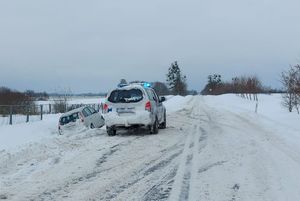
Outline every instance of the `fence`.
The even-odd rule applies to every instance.
[[[95,110],[100,111],[102,107],[101,106],[100,104],[43,104],[39,105],[0,105],[0,126],[3,125],[9,125],[28,122],[43,120],[44,115],[53,114],[63,113],[83,106],[89,106],[94,108]]]

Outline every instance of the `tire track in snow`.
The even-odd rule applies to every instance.
[[[137,169],[125,177],[128,179],[123,179],[119,181],[115,181],[105,190],[105,194],[100,193],[94,200],[111,200],[116,199],[119,195],[125,191],[130,190],[131,186],[132,187],[153,174],[165,168],[175,159],[182,154],[182,150],[177,151],[176,149],[176,152],[166,157],[165,154],[169,154],[169,152],[167,152],[161,156],[149,162],[148,164],[155,164],[149,167],[149,165],[145,165],[142,167]],[[170,172],[166,175],[165,175],[164,179],[159,182],[161,184],[165,183],[168,181],[172,180],[172,179],[175,175],[175,173]],[[155,192],[160,185],[158,183],[157,185],[152,187],[152,191],[146,193],[145,200],[151,200],[150,198],[154,195],[150,192]],[[162,192],[160,196],[156,195],[157,196],[161,198],[165,197],[167,196],[169,192],[167,190],[166,192]]]
[[[198,171],[199,163],[198,157],[201,152],[205,147],[207,142],[206,142],[208,133],[201,124],[209,122],[210,118],[208,114],[202,115],[201,113],[198,96],[197,98],[194,98],[193,104],[188,113],[186,110],[186,114],[191,123],[190,130],[188,137],[186,141],[180,165],[179,166],[171,194],[169,200],[186,200],[193,199],[197,193],[196,183],[194,183],[199,173]]]
[[[178,167],[174,167],[176,168],[171,169],[168,174],[167,174],[156,184],[149,189],[145,194],[142,199],[144,201],[155,201],[160,200],[160,201],[168,199],[169,196],[172,189],[172,186],[174,182],[174,178],[178,169]]]
[[[102,156],[96,161],[95,168],[91,171],[90,172],[80,176],[74,177],[65,182],[63,185],[55,187],[50,190],[45,190],[42,194],[38,195],[38,200],[52,200],[57,197],[57,195],[64,197],[71,191],[68,189],[72,189],[72,186],[87,182],[91,179],[96,177],[100,174],[115,168],[115,167],[110,168],[106,169],[101,168],[101,165],[106,162],[107,162],[107,158],[108,158],[118,151],[120,151],[122,147],[127,146],[128,146],[136,140],[140,138],[141,137],[137,137],[132,140],[121,142],[110,147],[109,146],[109,150],[102,154]]]
[[[197,135],[195,133],[197,127],[195,124],[194,127],[190,132],[186,141],[185,145],[180,162],[179,166],[172,189],[171,194],[169,200],[188,200],[189,198],[190,182],[192,175],[192,166],[194,162],[194,150],[196,149],[195,142],[197,145],[197,140],[195,141]]]

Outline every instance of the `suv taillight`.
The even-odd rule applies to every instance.
[[[103,113],[107,113],[108,111],[108,106],[109,105],[105,104],[103,106]]]
[[[150,113],[151,111],[151,102],[149,100],[145,105],[145,110],[149,111]]]
[[[79,112],[80,116],[79,114],[80,118],[80,121],[83,122],[84,122],[84,119],[82,114],[80,113]]]

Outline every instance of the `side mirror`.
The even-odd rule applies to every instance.
[[[165,102],[166,100],[166,98],[164,97],[160,97],[160,102]]]

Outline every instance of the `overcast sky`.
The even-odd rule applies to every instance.
[[[32,89],[38,91],[58,92],[65,88],[70,88],[74,92],[105,92],[115,86],[121,78],[133,80],[165,81],[168,68],[173,61],[177,60],[182,70],[186,75],[190,89],[202,90],[208,74],[219,73],[226,79],[239,75],[258,75],[267,86],[280,87],[279,76],[281,71],[300,60],[300,0],[153,0],[149,1],[137,0],[109,0],[105,1],[97,0],[25,0],[1,0],[0,8],[0,86],[5,86],[19,90]]]

